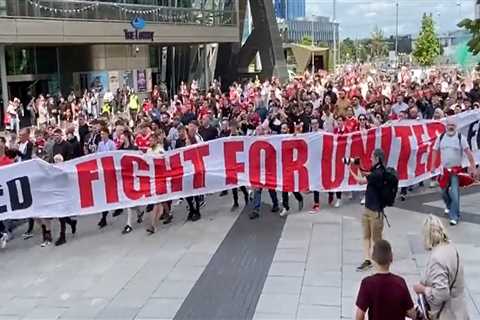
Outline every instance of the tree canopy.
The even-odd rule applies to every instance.
[[[463,19],[458,25],[460,27],[465,29],[471,33],[472,37],[468,42],[467,45],[470,52],[474,55],[478,55],[480,52],[480,20]]]
[[[435,32],[435,28],[434,21],[431,14],[430,15],[424,14],[422,18],[422,22],[421,29],[418,39],[416,40],[415,47],[413,53],[414,59],[422,66],[430,66],[434,64],[435,60],[441,53],[441,47],[440,42]]]
[[[370,51],[370,54],[372,58],[384,57],[388,55],[388,45],[384,38],[384,34],[382,29],[381,29],[377,26],[375,26],[375,27],[368,42],[368,47]]]

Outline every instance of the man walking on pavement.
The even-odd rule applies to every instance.
[[[462,171],[463,159],[467,158],[469,163],[468,172],[471,176],[476,176],[476,165],[473,153],[470,148],[465,137],[461,133],[457,131],[456,123],[451,118],[447,118],[446,132],[441,135],[434,145],[432,163],[436,163],[439,156],[443,170],[442,174],[439,179],[439,184],[442,191],[442,197],[446,206],[445,212],[448,216],[452,226],[457,225],[460,218],[460,182],[459,175]]]

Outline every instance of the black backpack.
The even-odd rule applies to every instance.
[[[384,166],[383,181],[383,186],[381,190],[380,189],[381,194],[382,208],[389,207],[394,205],[398,190],[399,184],[398,174],[394,168],[389,167],[385,168]]]

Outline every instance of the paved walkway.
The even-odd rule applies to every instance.
[[[120,233],[125,219],[124,215],[110,219],[111,223],[104,231],[97,231],[96,224],[98,217],[93,216],[80,219],[78,236],[59,248],[39,248],[39,235],[27,241],[18,238],[10,242],[6,250],[0,251],[0,319],[196,319],[352,319],[355,297],[360,281],[366,274],[355,272],[355,268],[361,261],[361,230],[360,225],[361,205],[351,202],[337,209],[323,207],[320,215],[293,213],[283,220],[269,212],[269,204],[262,211],[263,217],[252,222],[239,212],[230,212],[231,199],[210,195],[203,219],[195,223],[185,223],[184,205],[175,207],[175,222],[152,236],[147,236],[140,226],[132,233],[123,237]],[[385,236],[392,243],[394,251],[394,271],[404,276],[411,287],[419,278],[425,259],[419,232],[426,213],[392,208],[387,212],[392,228],[386,228]],[[468,305],[473,320],[480,320],[480,224],[464,222],[449,231],[465,261]],[[462,198],[464,206],[474,213],[479,206],[476,195]],[[410,197],[409,202],[421,202],[424,195]],[[310,207],[311,195],[307,195],[306,209]],[[291,207],[296,207],[293,197]]]

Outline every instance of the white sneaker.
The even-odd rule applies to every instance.
[[[432,188],[438,187],[437,186],[437,182],[432,180],[433,181],[430,181],[429,187]]]
[[[337,199],[334,205],[335,208],[339,208],[341,205],[341,200],[339,199]]]
[[[3,233],[0,238],[0,248],[3,249],[6,247],[8,239],[8,235],[7,233]]]
[[[44,247],[46,247],[50,245],[52,243],[49,241],[45,241],[39,246]]]
[[[288,215],[289,212],[290,211],[285,208],[283,208],[280,213],[280,216],[283,217],[287,215]]]
[[[457,221],[453,220],[450,220],[450,225],[453,226],[457,225]]]
[[[449,209],[447,208],[445,209],[444,210],[444,214],[447,215],[449,214]]]
[[[362,197],[361,201],[360,202],[361,205],[365,205],[365,197]]]

